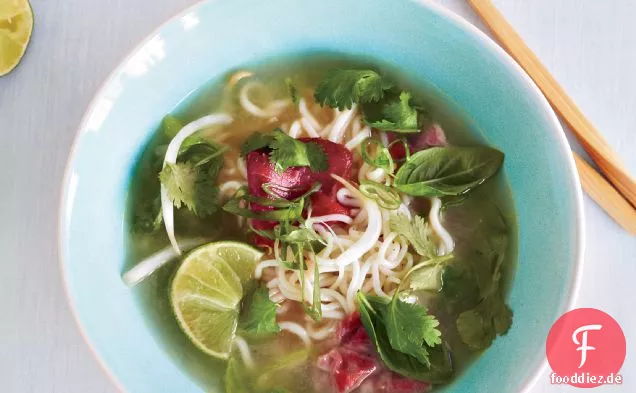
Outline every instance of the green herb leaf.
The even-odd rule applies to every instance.
[[[249,153],[253,151],[261,149],[269,146],[274,141],[274,137],[273,133],[265,133],[255,132],[250,134],[246,140],[242,144],[240,149],[240,153],[241,157],[245,157]]]
[[[494,301],[493,312],[493,324],[495,331],[498,335],[502,335],[507,333],[510,328],[512,324],[512,320],[513,314],[511,309],[505,303],[500,297],[496,297]]]
[[[315,172],[321,172],[326,171],[329,167],[328,160],[327,156],[321,147],[317,143],[313,142],[305,143],[310,168]]]
[[[464,343],[474,350],[484,349],[491,345],[496,336],[492,323],[491,318],[487,315],[482,314],[481,309],[476,308],[464,312],[460,314],[456,321],[458,333]]]
[[[184,163],[167,164],[161,172],[159,176],[161,182],[166,188],[169,197],[177,209],[184,205],[196,214],[200,216],[204,216],[212,214],[216,212],[218,208],[218,187],[215,186],[215,178],[211,179],[204,170],[196,167],[188,161]]]
[[[392,87],[392,84],[384,80],[377,72],[370,70],[351,70],[333,69],[328,71],[323,79],[318,85],[314,93],[315,100],[321,104],[342,110],[346,108],[351,108],[354,103],[367,103],[380,101],[384,95],[384,91]]]
[[[421,291],[438,292],[442,286],[442,275],[444,267],[455,257],[451,254],[438,257],[436,257],[420,263],[411,268],[404,277],[398,288],[398,291],[402,291],[406,289],[413,291]]]
[[[248,218],[286,222],[297,220],[301,218],[304,206],[304,199],[297,201],[288,201],[281,198],[277,200],[252,196],[247,194],[237,194],[222,207],[224,211]],[[258,212],[249,208],[249,202],[259,204],[265,206],[270,206],[276,208],[273,210]]]
[[[392,347],[394,349],[412,356],[422,363],[430,366],[428,350],[429,348],[441,343],[441,333],[436,327],[440,325],[435,317],[429,314],[427,308],[418,304],[404,302],[398,299],[398,296],[394,296],[391,303],[379,310],[382,315],[386,325],[387,334]]]
[[[294,167],[309,166],[313,172],[321,172],[328,169],[328,159],[322,148],[317,144],[313,142],[306,143],[291,137],[286,134],[279,129],[277,129],[270,133],[254,133],[250,135],[241,147],[241,156],[245,157],[249,152],[265,148],[271,149],[270,156],[270,160],[275,167],[275,170],[280,173],[290,167]]]
[[[261,286],[248,295],[243,301],[243,308],[239,320],[239,327],[244,334],[251,337],[260,337],[280,332],[280,328],[276,320],[276,315],[277,305],[269,299],[269,292],[266,287]]]
[[[393,185],[400,191],[413,196],[440,197],[450,195],[460,195],[483,183],[495,174],[503,164],[504,156],[502,152],[488,147],[435,147],[414,153],[409,159],[398,171]]]
[[[161,203],[159,195],[149,200],[142,199],[133,210],[134,211],[134,215],[132,219],[132,226],[134,231],[140,233],[144,232],[148,233],[153,232],[159,229],[163,221],[163,217],[161,211]]]
[[[269,147],[273,150],[270,154],[270,160],[279,174],[290,167],[295,167],[308,166],[315,172],[321,172],[328,169],[328,163],[326,155],[322,149],[316,144],[312,142],[305,143],[289,136],[280,130],[274,131],[274,140]]]
[[[508,331],[512,323],[512,312],[500,296],[496,295],[485,299],[475,308],[464,312],[460,314],[457,320],[457,330],[463,342],[470,348],[474,350],[481,350],[490,346],[497,335],[503,335]]]
[[[442,383],[448,381],[453,373],[449,355],[444,344],[427,348],[428,361],[424,363],[415,357],[394,348],[391,342],[384,316],[390,300],[371,296],[367,296],[360,292],[357,296],[358,304],[362,322],[367,332],[374,343],[377,351],[385,364],[392,370],[409,378],[436,383]],[[436,341],[431,333],[429,339]],[[431,330],[429,325],[426,330]]]
[[[240,359],[233,356],[229,359],[223,381],[224,381],[225,393],[249,393],[254,391],[248,382],[252,380]]]
[[[292,79],[288,77],[288,78],[285,79],[285,84],[287,88],[288,92],[291,98],[293,104],[296,105],[299,103],[299,97],[298,90],[294,84],[293,83]]]
[[[417,109],[411,103],[411,94],[407,92],[403,91],[397,100],[393,100],[382,104],[381,113],[384,118],[370,121],[366,119],[369,125],[380,130],[397,132],[402,133],[414,133],[420,131],[418,119],[419,115]]]
[[[161,124],[161,128],[163,132],[167,137],[171,139],[175,137],[179,131],[183,128],[183,123],[175,117],[171,115],[166,115],[162,120]]]
[[[376,201],[378,205],[385,209],[394,210],[399,208],[401,204],[400,194],[394,189],[383,184],[372,181],[362,180],[359,187],[360,192],[367,197]]]
[[[296,375],[297,371],[303,370],[302,365],[307,362],[311,352],[305,348],[290,353],[288,352],[283,355],[266,362],[264,367],[258,371],[258,376],[256,379],[256,384],[259,392],[265,391],[269,392],[272,386],[276,386],[281,384],[281,380],[286,380],[285,377],[289,378],[290,376]]]
[[[361,147],[361,154],[364,161],[371,166],[383,169],[387,174],[391,175],[395,169],[395,165],[391,155],[387,147],[383,145],[381,141],[369,137],[362,142]]]
[[[391,230],[398,233],[406,238],[418,254],[427,258],[431,259],[437,256],[437,246],[432,239],[432,231],[428,223],[423,217],[415,215],[411,220],[405,215],[401,213],[391,215],[389,223]]]
[[[471,300],[475,298],[479,299],[478,305],[470,305],[468,310],[464,305],[464,311],[458,317],[456,323],[458,332],[463,342],[473,350],[481,350],[487,348],[497,336],[507,333],[512,323],[512,312],[503,299],[502,290],[500,286],[501,270],[508,244],[506,235],[495,233],[488,236],[486,242],[480,246],[467,267],[462,268],[453,264],[448,266],[442,275],[442,290],[447,294],[452,295],[461,292],[463,297],[470,296]],[[451,300],[457,302],[457,298]]]

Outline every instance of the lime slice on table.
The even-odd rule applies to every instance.
[[[196,249],[186,256],[173,279],[171,290],[171,298],[172,306],[180,326],[193,343],[204,352],[212,356],[223,359],[228,359],[236,329],[244,288],[251,279],[256,265],[262,256],[261,252],[243,243],[227,241],[206,244]]]
[[[15,68],[22,58],[25,52],[30,39],[33,27],[33,14],[28,0],[0,0],[0,76],[5,75]]]

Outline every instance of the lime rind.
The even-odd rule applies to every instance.
[[[19,64],[25,53],[32,34],[33,26],[33,13],[28,1],[23,0],[14,4],[11,0],[5,3],[6,0],[4,0],[0,6],[0,76],[4,76],[13,70]]]
[[[251,278],[257,263],[263,254],[259,251],[243,243],[226,241],[205,244],[194,250],[186,256],[176,273],[172,283],[170,296],[173,309],[179,325],[195,346],[207,354],[220,359],[228,359],[235,334],[240,305],[244,290]]]

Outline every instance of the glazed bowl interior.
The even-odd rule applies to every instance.
[[[125,256],[125,206],[134,164],[163,116],[195,89],[239,66],[280,56],[332,52],[377,59],[396,68],[416,84],[432,85],[469,116],[487,140],[506,154],[505,173],[510,182],[519,225],[518,264],[509,299],[514,315],[514,326],[445,391],[518,391],[528,386],[544,362],[544,342],[552,322],[570,306],[576,290],[582,250],[582,226],[581,193],[569,148],[554,114],[531,81],[498,47],[466,22],[433,4],[407,1],[360,0],[290,1],[219,0],[200,3],[169,21],[142,43],[112,74],[89,107],[71,155],[64,184],[60,216],[61,262],[69,298],[83,334],[107,371],[122,390],[133,393],[154,392],[200,392],[199,387],[164,350],[144,320],[143,311],[121,279]]]

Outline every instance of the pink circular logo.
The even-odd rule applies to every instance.
[[[548,361],[553,371],[551,378],[551,383],[566,383],[573,386],[587,388],[599,386],[605,384],[622,384],[622,377],[618,374],[623,364],[626,354],[626,342],[624,334],[620,326],[611,316],[604,312],[593,308],[582,308],[570,311],[559,318],[552,327],[548,335],[546,346],[546,353]]]

